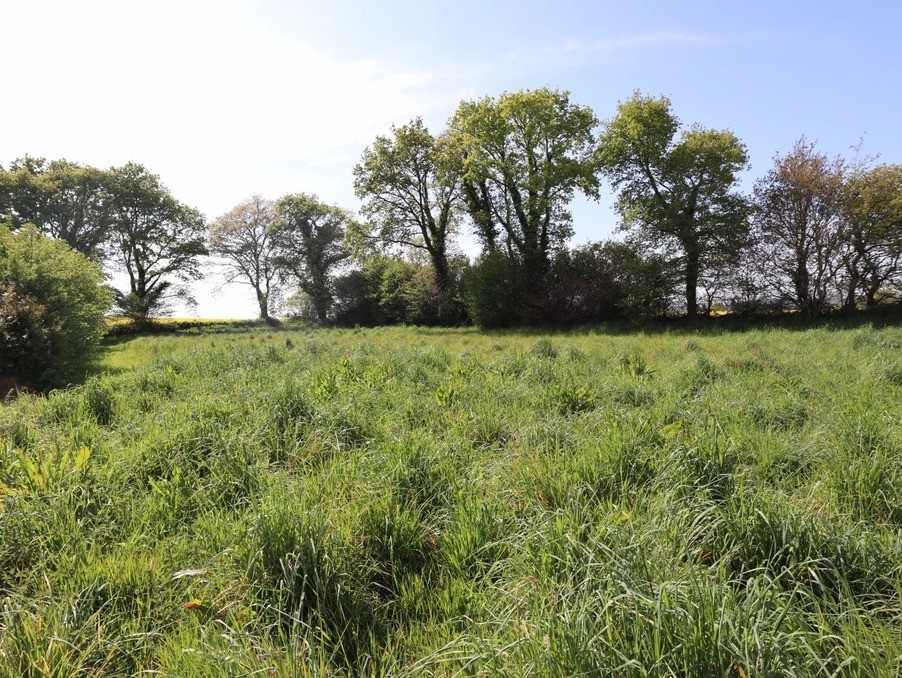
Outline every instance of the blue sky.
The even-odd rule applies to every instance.
[[[0,109],[0,164],[27,153],[106,166],[136,159],[161,176],[177,197],[214,217],[254,192],[273,197],[302,190],[355,209],[359,206],[351,187],[351,169],[366,144],[390,126],[420,114],[438,132],[461,99],[544,85],[571,90],[573,101],[592,106],[601,119],[612,116],[617,103],[635,91],[668,95],[683,122],[733,130],[748,146],[753,166],[743,182],[746,188],[803,134],[829,153],[845,153],[864,136],[864,151],[889,162],[902,162],[902,82],[898,32],[902,22],[902,4],[887,2],[472,2],[387,1],[381,2],[159,0],[155,2],[1,0],[0,17],[7,60],[4,75],[5,104]],[[617,225],[608,188],[598,204],[579,200],[574,206],[576,242],[607,238]],[[214,297],[201,289],[201,316],[252,315],[254,303],[238,289]]]

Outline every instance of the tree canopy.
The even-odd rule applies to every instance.
[[[175,296],[191,302],[190,290],[182,283],[201,278],[200,257],[207,254],[204,238],[206,229],[204,219],[200,212],[177,201],[156,175],[134,162],[112,170],[113,213],[112,242],[116,261],[128,275],[129,291],[116,293],[116,302],[122,312],[142,322],[153,315],[167,312],[169,303]]]
[[[100,261],[108,241],[112,221],[110,179],[110,172],[64,160],[48,161],[42,158],[25,157],[12,162],[9,170],[0,170],[0,220],[15,230],[26,223],[32,223],[46,234],[64,241],[71,247],[92,259]]]
[[[615,117],[604,124],[597,155],[602,172],[618,192],[617,208],[622,218],[622,228],[629,231],[636,241],[651,248],[675,250],[682,260],[687,316],[697,315],[697,291],[700,273],[719,258],[740,250],[747,236],[747,204],[735,189],[739,173],[748,167],[746,148],[731,131],[707,129],[694,125],[680,132],[680,124],[667,97],[653,98],[636,93],[632,98],[620,104]]]
[[[533,285],[540,284],[549,262],[549,255],[553,248],[561,246],[572,233],[572,219],[568,206],[577,191],[596,198],[598,185],[593,154],[597,119],[590,108],[572,103],[568,92],[544,88],[503,94],[496,99],[490,98],[462,102],[451,119],[449,131],[449,162],[456,164],[461,172],[463,197],[478,236],[489,253],[500,249],[522,261],[526,278]]]
[[[419,117],[400,127],[392,127],[391,136],[379,136],[364,152],[360,162],[354,168],[356,195],[365,201],[363,215],[373,220],[372,226],[364,225],[365,235],[383,245],[394,245],[426,250],[434,269],[437,286],[446,292],[450,283],[448,254],[449,240],[456,225],[455,203],[459,179],[455,172],[448,170],[443,158],[443,143],[437,142]]]

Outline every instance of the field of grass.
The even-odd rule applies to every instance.
[[[902,326],[793,330],[531,333],[396,329],[303,332],[254,329],[121,339],[108,345],[103,371],[81,386],[0,406],[0,676],[117,674],[302,676],[339,674],[619,676],[900,675],[902,657]]]

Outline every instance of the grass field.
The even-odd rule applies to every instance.
[[[299,331],[253,329],[120,339],[107,347],[102,372],[80,387],[44,396],[23,396],[0,411],[0,676],[121,674],[294,676],[343,674],[619,676],[900,675],[902,655],[902,326],[781,329],[544,334],[410,329]]]

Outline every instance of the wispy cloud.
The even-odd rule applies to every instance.
[[[520,49],[507,52],[504,56],[504,62],[522,67],[566,68],[588,62],[601,56],[610,58],[622,56],[640,49],[677,47],[711,47],[732,44],[732,39],[702,34],[671,32],[652,32],[643,34],[612,37],[594,41],[568,40],[558,44],[546,46],[535,49]]]

